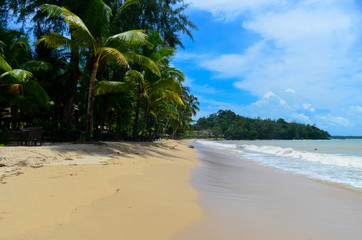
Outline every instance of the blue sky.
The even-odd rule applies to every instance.
[[[190,4],[187,13],[200,30],[193,32],[194,42],[185,36],[183,41],[186,50],[179,49],[172,63],[187,75],[186,85],[190,87],[193,94],[197,96],[201,104],[197,118],[216,112],[220,109],[229,109],[243,116],[278,119],[283,118],[288,121],[293,121],[315,125],[335,135],[362,135],[362,6],[357,0],[184,0]]]

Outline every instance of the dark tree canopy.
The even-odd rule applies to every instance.
[[[194,130],[206,132],[208,137],[223,137],[227,139],[232,139],[236,140],[243,139],[327,139],[330,137],[329,133],[320,129],[315,126],[308,125],[292,122],[288,123],[283,119],[274,120],[268,119],[263,120],[259,118],[253,119],[237,115],[230,110],[226,111],[221,110],[209,116],[200,118],[194,126]]]
[[[193,40],[191,31],[198,29],[184,12],[188,6],[181,0],[140,0],[139,2],[128,7],[125,11],[121,12],[117,21],[117,29],[114,29],[114,32],[122,32],[130,30],[139,29],[145,30],[147,34],[151,34],[154,30],[158,31],[168,46],[175,48],[179,46],[183,47],[181,40],[181,35],[186,34]],[[89,0],[5,0],[2,4],[4,9],[12,9],[18,16],[18,21],[23,22],[29,18],[34,16],[33,20],[39,24],[45,29],[59,32],[64,29],[64,23],[59,19],[53,19],[50,23],[46,15],[38,10],[42,4],[52,4],[65,7],[82,18],[83,15],[89,4]],[[126,0],[113,1],[115,0],[105,0],[104,2],[114,9],[118,9]],[[0,10],[3,8],[0,4]]]
[[[178,46],[182,46],[180,34],[187,34],[192,38],[190,31],[196,28],[185,14],[186,5],[180,0],[19,0],[2,0],[0,7],[0,139],[6,139],[8,135],[23,127],[41,127],[45,130],[53,133],[56,140],[83,140],[87,137],[104,140],[137,139],[152,139],[162,137],[177,137],[188,131],[193,117],[198,110],[198,101],[183,84],[185,77],[181,71],[171,65],[171,60]],[[25,27],[19,31],[13,30],[10,21],[17,21]]]
[[[154,30],[158,31],[170,47],[183,46],[181,42],[181,34],[186,34],[192,39],[191,30],[196,30],[197,28],[190,20],[188,16],[184,13],[188,5],[184,4],[183,0],[141,0],[139,3],[131,6],[125,11],[121,15],[119,19],[122,30],[125,31],[132,29],[144,29],[149,35]]]

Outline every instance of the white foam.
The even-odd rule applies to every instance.
[[[301,159],[306,161],[322,163],[323,164],[343,167],[356,168],[362,168],[362,157],[354,156],[347,156],[332,154],[325,154],[321,153],[313,152],[298,151],[291,148],[284,148],[273,146],[268,146],[246,145],[242,145],[245,150],[256,152],[269,154],[283,157],[287,157],[297,159]]]
[[[199,143],[213,147],[229,150],[243,154],[243,156],[260,164],[279,169],[283,171],[290,172],[306,176],[315,179],[336,183],[343,184],[362,189],[362,156],[349,156],[343,155],[313,152],[295,150],[292,148],[286,148],[277,146],[246,144],[238,144],[227,142],[203,141],[199,141]]]

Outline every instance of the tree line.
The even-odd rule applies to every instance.
[[[178,47],[183,47],[180,34],[185,34],[192,38],[191,30],[197,29],[185,13],[187,6],[182,0],[7,0],[0,2],[0,110],[1,114],[0,125],[3,129],[18,129],[24,126],[37,126],[55,130],[56,136],[60,141],[76,137],[90,139],[98,138],[105,132],[118,139],[150,139],[156,136],[166,136],[175,137],[179,129],[189,128],[193,117],[199,109],[197,99],[183,83],[185,79],[184,73],[172,65],[171,61]],[[23,31],[11,29],[8,22],[16,20],[23,25]]]
[[[206,117],[199,118],[193,128],[195,137],[220,138],[231,139],[229,140],[254,139],[326,139],[330,138],[330,134],[327,132],[320,129],[315,126],[302,124],[294,122],[289,123],[282,119],[275,120],[267,119],[263,120],[259,118],[253,119],[238,115],[229,110],[225,111],[220,109],[218,112]]]

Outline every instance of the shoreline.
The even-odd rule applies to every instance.
[[[192,141],[176,141],[170,140],[153,143],[109,143],[105,146],[91,146],[76,144],[61,144],[57,146],[0,148],[3,163],[8,165],[12,162],[22,162],[22,166],[14,165],[15,172],[8,175],[19,172],[18,176],[5,176],[0,187],[0,239],[145,239],[171,239],[181,231],[189,226],[200,222],[203,216],[201,207],[196,203],[198,192],[190,186],[189,179],[191,175],[191,170],[198,164],[196,151],[188,146]],[[43,167],[36,168],[28,167],[38,163]]]
[[[348,239],[358,239],[362,237],[362,231],[359,224],[362,220],[362,193],[339,187],[335,185],[317,181],[298,175],[286,173],[267,167],[258,164],[229,152],[195,143],[195,148],[200,154],[199,160],[203,166],[195,169],[195,173],[191,180],[192,184],[200,193],[199,204],[205,208],[206,216],[205,221],[185,231],[180,239],[214,240],[221,239],[235,240],[240,239],[269,240],[300,239],[323,239],[327,240]]]

